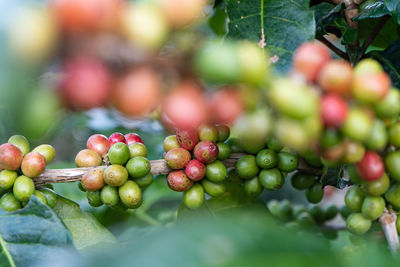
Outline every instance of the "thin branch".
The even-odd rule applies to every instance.
[[[348,60],[349,59],[348,54],[341,50],[333,44],[323,36],[319,36],[321,37],[317,37],[317,41],[318,40],[323,43],[335,53],[342,58],[346,60]]]
[[[395,213],[391,212],[386,209],[385,209],[384,213],[383,213],[379,219],[379,220],[390,249],[393,254],[397,254],[399,249],[399,239],[397,230],[396,225],[396,221],[397,217],[396,217]]]
[[[33,179],[36,186],[47,184],[56,183],[68,183],[73,182],[80,181],[83,176],[90,170],[97,167],[91,167],[87,168],[82,168],[60,169],[53,169],[47,170],[38,177]],[[151,170],[152,175],[168,174],[171,170],[167,165],[165,160],[161,159],[159,160],[150,160]],[[238,159],[245,154],[233,154],[227,159],[223,160],[223,162],[228,169],[233,169]],[[300,158],[299,162],[298,169],[310,172],[317,174],[316,175],[321,173],[321,170],[313,168],[308,165],[302,160]],[[106,168],[106,166],[101,166],[101,168]]]
[[[364,55],[369,46],[374,40],[377,36],[386,23],[390,18],[390,17],[391,16],[387,15],[381,18],[381,19],[376,26],[369,37],[368,38],[364,43],[360,54],[360,58],[362,58]]]

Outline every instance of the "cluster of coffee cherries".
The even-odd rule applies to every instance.
[[[141,189],[150,185],[153,181],[153,177],[149,160],[147,158],[147,149],[143,143],[142,139],[137,133],[129,133],[125,135],[118,133],[112,133],[109,138],[100,134],[95,134],[89,137],[87,141],[87,149],[81,150],[75,158],[75,162],[78,167],[91,167],[83,177],[79,185],[80,189],[87,192],[88,203],[94,207],[98,207],[104,204],[113,207],[119,206],[125,209],[134,209],[140,206],[142,202],[142,193]],[[104,162],[105,166],[101,166]]]
[[[260,150],[255,154],[250,154],[240,157],[235,166],[236,174],[244,181],[243,183],[246,193],[250,196],[256,197],[262,193],[263,189],[272,190],[280,189],[284,185],[286,174],[296,170],[298,163],[298,158],[296,154],[283,150],[283,147],[276,142],[276,139],[270,139],[266,147]]]
[[[385,209],[400,209],[400,151],[400,126],[398,119],[400,108],[400,94],[397,89],[392,87],[390,78],[378,62],[372,59],[363,59],[353,67],[345,60],[332,59],[328,49],[317,43],[306,43],[299,47],[295,53],[293,61],[293,73],[292,78],[277,80],[268,93],[271,102],[279,115],[276,136],[279,142],[296,150],[310,165],[317,168],[328,167],[343,168],[354,185],[348,191],[345,198],[346,207],[354,213],[347,217],[346,225],[349,231],[355,234],[365,234],[371,227],[371,223],[382,215]],[[308,192],[314,191],[315,199],[307,198],[316,202],[323,196],[322,188],[313,185],[315,180],[315,176],[299,172],[293,176],[292,184],[295,188],[302,189],[308,188]]]
[[[51,145],[45,144],[41,145],[30,151],[30,143],[23,135],[14,135],[9,138],[8,142],[0,146],[0,193],[2,197],[0,199],[0,207],[6,211],[14,211],[27,204],[33,194],[41,201],[53,208],[56,203],[56,194],[49,188],[41,188],[35,189],[34,179],[44,172],[47,164],[54,160],[55,156],[55,150]]]
[[[205,193],[212,197],[217,197],[225,193],[226,189],[224,182],[228,173],[227,168],[222,161],[230,156],[230,148],[228,144],[223,141],[227,140],[230,134],[230,128],[225,125],[215,125],[209,124],[200,126],[197,130],[192,128],[188,129],[178,129],[175,135],[171,135],[165,138],[164,143],[164,147],[165,153],[164,158],[168,167],[173,170],[167,175],[167,181],[168,185],[173,191],[184,192],[183,203],[190,209],[197,209],[202,205],[205,199]]]
[[[312,228],[318,225],[322,225],[331,220],[335,218],[338,213],[338,209],[335,205],[331,205],[325,208],[316,205],[311,207],[307,207],[303,205],[299,204],[293,205],[289,200],[285,199],[280,201],[276,200],[272,200],[268,202],[267,206],[269,211],[273,216],[281,221],[286,223],[285,227],[293,228],[297,229],[299,226],[303,228]]]

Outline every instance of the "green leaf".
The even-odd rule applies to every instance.
[[[344,3],[335,6],[335,5],[328,3],[324,2],[312,7],[315,13],[316,29],[316,36],[320,36],[324,35],[328,33],[326,29],[326,28],[332,24],[332,22],[342,16],[343,16],[343,11],[345,7]]]
[[[396,0],[385,0],[386,6],[386,7],[389,11],[391,14],[395,19],[398,24],[400,24],[400,1]]]
[[[73,245],[70,233],[57,215],[46,205],[33,196],[25,208],[12,212],[7,212],[0,210],[0,262],[0,266],[28,266],[35,262],[43,259],[57,253],[64,254],[66,248],[70,248]]]
[[[369,46],[366,52],[368,52],[376,50],[380,51],[384,50],[393,42],[399,39],[399,35],[397,31],[399,28],[399,26],[392,17],[385,24],[376,36],[373,41]],[[367,19],[359,22],[359,33],[360,43],[362,43],[369,38],[372,32],[381,19]]]
[[[375,51],[372,52],[367,55],[372,57],[379,61],[383,66],[385,71],[389,74],[392,80],[392,83],[394,87],[400,88],[400,42],[399,40],[397,41],[392,43],[386,50],[381,52]]]
[[[71,233],[74,244],[79,251],[93,249],[99,246],[112,243],[116,241],[115,237],[102,225],[95,219],[92,215],[85,212],[80,209],[79,205],[67,199],[59,197],[57,200],[56,206],[53,208],[55,213],[60,217]]]
[[[379,18],[384,16],[388,14],[390,14],[383,0],[379,0],[371,3],[369,2],[365,3],[367,4],[362,4],[360,7],[359,15],[352,20],[358,21],[370,18]]]
[[[229,20],[228,27],[228,37],[239,39],[247,39],[258,43],[265,38],[266,47],[272,56],[277,55],[279,59],[276,64],[277,71],[286,72],[290,69],[292,56],[296,48],[305,41],[313,40],[315,35],[315,27],[314,12],[309,8],[310,0],[298,0],[294,1],[288,0],[226,0],[226,8]]]
[[[348,185],[347,181],[343,179],[343,166],[338,166],[340,167],[331,168],[327,168],[324,172],[321,178],[322,185],[324,186],[329,185],[334,186],[340,189],[342,189]]]

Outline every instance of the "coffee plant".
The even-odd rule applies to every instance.
[[[52,266],[169,265],[224,266],[270,265],[307,266],[319,264],[333,266],[398,264],[400,193],[400,54],[400,3],[396,0],[122,0],[0,0],[0,124],[0,228],[0,266]]]

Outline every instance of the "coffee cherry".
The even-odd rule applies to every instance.
[[[231,152],[230,147],[229,145],[225,143],[220,142],[218,143],[217,144],[218,150],[218,154],[217,159],[222,160],[229,158]]]
[[[324,191],[321,184],[318,182],[317,182],[306,190],[306,197],[309,202],[314,204],[318,203],[322,200],[324,193]]]
[[[48,165],[49,164],[55,159],[56,152],[53,146],[52,146],[48,144],[42,144],[35,148],[32,152],[37,152],[44,156],[46,160],[46,164]]]
[[[350,180],[352,183],[360,185],[366,183],[366,182],[358,173],[355,165],[347,165],[347,169],[349,176]]]
[[[365,153],[365,149],[363,145],[357,142],[352,141],[348,141],[344,143],[344,154],[342,158],[342,161],[345,163],[352,164],[356,163],[362,159]]]
[[[392,125],[391,125],[388,130],[389,141],[390,145],[395,146],[393,147],[399,148],[400,146],[400,123],[396,123]]]
[[[213,197],[218,197],[222,195],[226,192],[227,189],[225,183],[220,183],[211,181],[207,179],[203,179],[201,182],[201,184],[207,194]]]
[[[393,184],[385,194],[385,199],[392,205],[397,209],[399,209],[400,207],[400,185],[398,184]]]
[[[195,184],[185,192],[183,198],[183,202],[186,207],[192,210],[198,209],[204,202],[205,198],[205,193],[203,187],[199,184]]]
[[[159,0],[160,6],[164,14],[168,21],[173,27],[178,28],[185,27],[199,19],[201,16],[203,11],[207,4],[206,0],[195,0],[191,1],[179,0]]]
[[[87,191],[83,186],[81,182],[79,182],[78,185],[79,190],[83,192],[86,192]]]
[[[227,176],[227,169],[223,163],[221,161],[217,160],[212,163],[206,165],[206,173],[205,175],[208,180],[214,182],[219,183],[225,180]]]
[[[30,145],[28,140],[24,136],[20,135],[14,135],[9,138],[8,143],[12,144],[19,148],[23,154],[23,156],[25,156],[29,153],[30,149]]]
[[[146,175],[150,172],[151,168],[151,166],[149,160],[146,158],[138,156],[139,157],[137,157],[130,159],[126,165],[126,167],[130,176],[133,178],[138,178],[142,177]]]
[[[100,191],[88,191],[86,194],[86,196],[88,200],[89,205],[93,207],[98,207],[103,205],[100,194],[101,194]]]
[[[381,120],[377,119],[373,123],[370,134],[366,141],[366,145],[369,150],[382,150],[387,146],[388,140],[388,134],[385,125]],[[389,130],[389,142],[390,140],[391,135],[390,132],[390,128]],[[399,127],[399,132],[398,132],[400,135],[400,124]],[[400,137],[399,140],[400,141]],[[400,142],[399,143],[400,146]]]
[[[382,118],[390,118],[396,116],[400,111],[400,94],[399,92],[396,88],[392,88],[385,97],[380,101],[374,105],[374,107],[376,115]]]
[[[109,151],[108,154],[108,158],[111,164],[125,165],[125,164],[130,158],[130,150],[126,144],[124,143],[119,142],[111,146]]]
[[[202,180],[206,173],[206,166],[198,160],[197,159],[193,159],[189,161],[185,168],[185,173],[188,177],[190,179],[194,181],[197,181]]]
[[[268,144],[268,148],[276,152],[280,152],[283,148],[283,145],[280,144],[276,138],[270,138],[268,141],[267,146]]]
[[[253,178],[244,182],[244,189],[247,195],[251,197],[257,197],[262,193],[263,189],[263,187],[260,182],[258,177],[257,176]]]
[[[133,143],[129,145],[130,157],[131,158],[139,156],[143,157],[147,157],[148,153],[147,149],[145,145],[141,143]]]
[[[324,211],[324,220],[327,221],[334,219],[338,213],[338,209],[336,205],[333,204],[333,205],[328,206]]]
[[[101,156],[102,156],[106,155],[109,150],[109,141],[107,137],[103,135],[99,134],[95,134],[91,136],[90,136],[87,141],[87,148],[96,152]]]
[[[389,91],[391,86],[390,78],[387,73],[381,72],[381,73],[361,75],[355,75],[353,80],[352,87],[352,92],[355,99],[361,103],[368,104],[374,104],[385,98]]]
[[[380,178],[377,180],[370,182],[365,183],[363,186],[364,190],[369,194],[373,196],[379,196],[383,194],[389,189],[390,185],[390,180],[386,173],[384,173],[384,175]]]
[[[12,187],[14,183],[14,182],[18,175],[17,172],[13,171],[3,170],[1,171],[0,172],[0,188],[3,189],[8,189]]]
[[[228,126],[221,124],[216,125],[216,126],[218,133],[218,142],[223,142],[227,140],[229,138],[230,134],[230,128]]]
[[[102,158],[94,151],[87,149],[83,149],[85,150],[81,150],[77,155],[75,159],[75,163],[77,166],[78,167],[91,167],[100,166],[102,163]]]
[[[53,191],[47,188],[44,188],[39,191],[44,195],[45,199],[46,197],[47,205],[51,208],[52,208],[56,205],[57,197],[56,193]]]
[[[109,186],[111,185],[107,185],[105,186],[104,186],[100,193],[100,198],[102,202],[106,205],[111,206],[117,205],[119,201],[119,196],[117,187]]]
[[[353,75],[353,71],[351,65],[347,61],[341,60],[332,60],[324,65],[318,76],[318,82],[323,90],[330,93],[334,93],[342,95],[346,95],[350,92]]]
[[[181,192],[185,191],[190,188],[193,184],[193,181],[188,178],[184,171],[178,170],[180,171],[173,171],[168,174],[167,179],[167,183],[170,188],[175,191]]]
[[[371,151],[367,151],[364,155],[360,162],[356,164],[356,168],[358,173],[361,177],[367,181],[373,181],[379,179],[384,173],[385,169],[384,164],[380,156],[375,152]]]
[[[126,75],[118,81],[112,95],[113,102],[115,106],[120,112],[129,117],[141,116],[146,115],[153,111],[159,103],[161,95],[161,83],[160,78],[154,70],[148,67],[140,67],[132,70]],[[143,143],[140,137],[136,136],[133,140],[139,140]],[[135,134],[129,134],[124,137],[128,140],[129,136]],[[133,106],[132,103],[136,103]]]
[[[242,147],[241,148],[240,140],[237,138],[232,138],[232,137],[228,139],[226,143],[229,145],[232,153],[243,153],[244,151]]]
[[[252,155],[248,155],[241,157],[236,163],[235,167],[236,171],[240,178],[245,179],[250,179],[256,176],[259,171],[259,168],[256,161],[256,157]]]
[[[21,176],[17,177],[14,183],[13,189],[13,193],[17,200],[22,201],[28,201],[35,190],[35,188],[33,180],[25,176]]]
[[[168,166],[172,169],[183,169],[189,162],[191,158],[190,154],[186,149],[182,148],[176,148],[167,152],[166,156],[165,154],[165,159]]]
[[[365,194],[362,190],[362,189],[357,186],[353,186],[347,191],[344,200],[346,205],[351,211],[356,212],[360,212],[361,210],[362,204],[365,198]]]
[[[299,171],[292,176],[291,183],[294,188],[300,190],[304,190],[310,187],[314,184],[315,180],[315,176],[314,175]]]
[[[23,154],[20,149],[18,149],[15,145],[7,143],[5,144],[0,145],[0,168],[8,170],[16,170],[20,168],[23,157]]]
[[[214,143],[210,141],[200,141],[195,147],[193,152],[196,159],[197,159],[203,163],[211,163],[217,158],[218,154],[218,146]]]
[[[59,86],[61,86],[60,91],[62,97],[67,106],[75,110],[85,110],[103,106],[108,102],[111,90],[111,77],[109,72],[102,62],[95,58],[83,57],[78,57],[68,60],[63,66],[64,78]]]
[[[201,125],[198,130],[198,133],[200,141],[209,140],[207,141],[217,142],[218,138],[218,130],[215,126],[211,125]]]
[[[278,158],[277,167],[278,169],[285,172],[289,172],[293,171],[297,168],[298,164],[298,157],[295,155],[291,153],[285,152],[281,152],[277,154]]]
[[[21,208],[21,204],[15,197],[12,192],[9,192],[7,193],[1,197],[0,202],[0,207],[5,211],[11,212],[17,210]]]
[[[21,165],[21,169],[23,174],[28,177],[33,178],[39,176],[45,170],[46,166],[46,160],[44,156],[37,152],[29,152],[24,158]]]
[[[126,140],[124,135],[118,132],[111,134],[108,140],[109,141],[109,145],[110,149],[114,144],[121,142],[119,143],[126,143]]]
[[[284,178],[281,173],[277,168],[274,168],[270,169],[264,169],[259,173],[258,178],[261,184],[265,189],[270,190],[275,190],[279,189],[283,186],[284,182]]]
[[[334,94],[329,94],[323,96],[321,100],[320,112],[323,123],[326,127],[338,128],[342,126],[346,120],[348,112],[348,108],[347,104],[341,97]]]
[[[128,179],[128,173],[127,169],[120,165],[110,165],[105,169],[104,174],[104,182],[109,185],[112,186],[120,186],[125,183]],[[85,188],[86,188],[84,184],[83,184]]]
[[[310,43],[305,43],[298,47],[294,54],[293,61],[293,65],[295,70],[305,76],[310,82],[316,81],[317,78],[324,65],[330,60],[330,53],[328,49],[320,44],[312,42],[308,42]]]
[[[383,198],[378,196],[369,196],[365,198],[363,202],[361,212],[362,210],[362,215],[366,218],[371,220],[375,220],[379,218],[383,212],[385,207],[385,202]]]
[[[140,186],[142,188],[144,188],[152,184],[152,183],[154,179],[153,175],[150,171],[149,173],[142,177],[136,178],[135,177],[134,182]]]
[[[35,190],[33,194],[36,197],[40,200],[43,204],[48,205],[47,200],[47,199],[42,192],[41,192],[37,190]]]
[[[89,191],[96,191],[101,189],[104,185],[105,184],[104,179],[104,169],[102,168],[96,168],[88,171],[82,178],[81,183],[84,188]]]
[[[362,235],[366,233],[371,227],[371,221],[367,219],[360,213],[354,213],[349,216],[346,221],[346,226],[347,230],[354,234],[358,235]]]
[[[256,160],[258,166],[264,169],[267,169],[272,168],[276,166],[278,162],[278,157],[276,153],[273,150],[269,149],[263,149],[257,153]]]
[[[163,146],[164,151],[167,152],[175,148],[179,148],[180,146],[177,140],[177,139],[176,135],[172,135],[168,136],[164,139]],[[194,146],[193,147],[194,149]]]
[[[398,182],[400,182],[400,151],[393,151],[395,152],[388,153],[385,158],[385,166],[388,172],[390,177],[394,180]]]
[[[319,206],[312,206],[308,211],[308,212],[313,218],[316,222],[320,223],[324,221],[324,213],[321,207]]]
[[[199,141],[199,137],[197,131],[193,128],[187,128],[185,129],[178,129],[176,132],[176,138],[179,145],[181,147],[185,149],[190,151],[193,150]]]
[[[137,205],[140,205],[142,201],[142,194],[139,186],[133,181],[129,180],[118,189],[119,195],[119,197],[122,203],[129,208],[135,208],[139,206]]]
[[[345,220],[352,214],[352,211],[345,205],[341,207],[339,211],[342,218]]]
[[[355,109],[350,109],[348,115],[344,124],[342,128],[343,133],[352,140],[362,142],[366,140],[369,137],[372,126],[372,122],[371,118],[360,109],[357,109],[353,108]]]
[[[213,120],[217,123],[223,123],[230,124],[234,122],[240,115],[244,109],[244,104],[241,96],[239,90],[229,89],[224,89],[215,91],[211,97],[210,111],[213,116]]]
[[[286,199],[285,199],[278,203],[278,212],[277,216],[280,220],[285,221],[292,220],[293,218],[293,211],[291,203]]]

